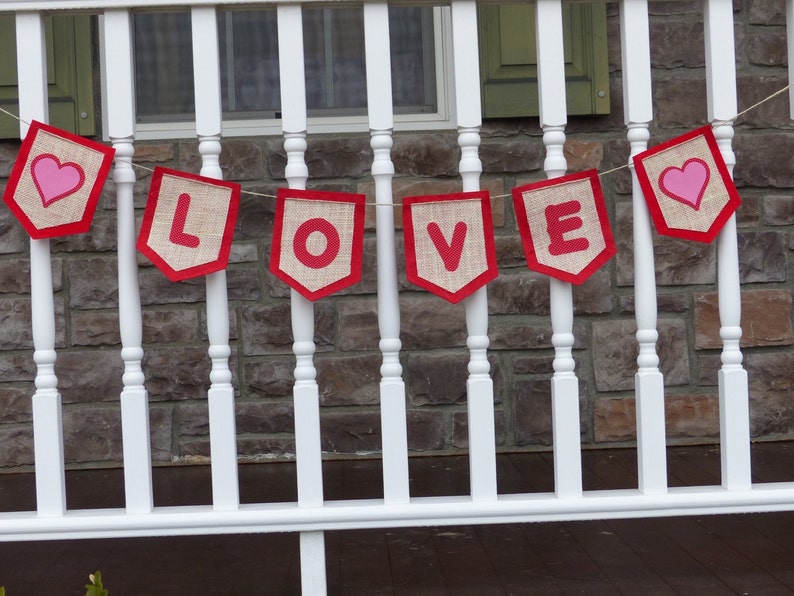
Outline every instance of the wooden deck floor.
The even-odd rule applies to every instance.
[[[456,596],[588,594],[690,594],[700,596],[731,594],[770,595],[794,594],[794,512],[657,519],[326,532],[329,594],[342,596],[391,594],[409,596]],[[112,596],[179,595],[299,595],[298,536],[288,534],[0,543],[0,581],[9,595],[83,595],[88,573],[100,569]],[[460,457],[411,459],[412,495],[466,494],[468,486],[466,458]],[[186,467],[154,470],[155,505],[210,503],[211,490],[208,467]],[[380,464],[376,461],[326,462],[326,499],[377,497],[382,494]],[[69,508],[123,506],[121,470],[67,472],[67,491]],[[292,464],[241,465],[241,501],[288,501],[295,498],[295,470]],[[499,492],[549,491],[553,482],[550,454],[499,455]],[[636,487],[636,462],[633,450],[602,450],[583,453],[585,489]],[[719,453],[716,447],[673,447],[669,450],[669,485],[719,484]],[[794,442],[753,445],[753,471],[756,482],[794,481]],[[34,480],[31,474],[0,475],[0,511],[34,508]]]

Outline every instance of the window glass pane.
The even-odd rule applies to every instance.
[[[277,25],[276,12],[271,11],[225,11],[219,13],[219,37],[221,68],[222,102],[224,113],[245,112],[247,117],[275,117],[280,105]]]
[[[152,120],[156,118],[161,120],[176,119],[181,115],[194,114],[192,55],[189,13],[135,14],[135,36],[136,102],[139,119]]]
[[[366,109],[366,77],[363,30],[363,12],[361,8],[305,8],[304,13],[304,40],[307,104],[310,115],[364,114]],[[279,116],[280,100],[276,14],[274,10],[254,11],[219,11],[219,32],[222,104],[226,118],[273,118]],[[137,79],[137,108],[139,122],[191,120],[194,112],[190,18],[189,13],[142,13],[135,16],[135,56]],[[436,110],[434,60],[433,7],[398,7],[390,9],[393,94],[396,111],[411,113],[431,112]]]

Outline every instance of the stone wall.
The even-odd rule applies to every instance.
[[[794,248],[794,140],[785,94],[749,112],[737,124],[734,146],[738,163],[734,174],[744,203],[738,212],[744,334],[742,344],[751,385],[752,436],[761,439],[794,437],[794,371],[791,252]],[[64,407],[66,458],[70,465],[116,465],[121,461],[119,401],[121,364],[118,328],[114,198],[109,183],[89,234],[52,241],[59,377]],[[233,374],[237,395],[238,450],[243,458],[289,458],[294,451],[291,394],[293,360],[287,288],[267,271],[275,201],[244,194],[228,271]],[[551,444],[550,410],[551,334],[547,278],[527,270],[510,201],[497,197],[493,202],[500,276],[489,285],[490,352],[496,395],[497,442],[501,451],[546,448]],[[636,354],[633,313],[630,175],[625,168],[602,178],[619,254],[575,292],[575,355],[581,390],[582,440],[588,446],[620,446],[634,441],[633,379]],[[717,374],[720,347],[714,246],[657,237],[656,248],[661,366],[667,387],[667,426],[670,443],[716,441],[718,434]],[[150,401],[153,457],[157,463],[203,460],[209,452],[206,394],[209,374],[202,279],[173,284],[141,257],[140,279],[144,312],[145,367]],[[316,304],[316,363],[322,403],[322,445],[330,454],[368,454],[380,449],[374,214],[369,212],[363,279],[358,285]],[[409,445],[414,452],[451,453],[467,447],[465,392],[467,352],[463,309],[408,285],[401,270],[402,361],[408,392]],[[32,464],[31,396],[34,392],[27,237],[5,208],[0,219],[0,469]],[[655,121],[651,145],[706,123],[703,35],[699,0],[652,4],[652,47]],[[787,83],[783,0],[735,0],[740,107],[750,106]],[[622,113],[618,7],[609,5],[612,115],[570,119],[565,152],[571,171],[594,167],[603,171],[625,164],[629,155]],[[521,184],[543,178],[543,147],[537,118],[485,121],[482,140],[483,184],[496,197]],[[395,134],[395,197],[460,190],[455,132]],[[311,188],[371,193],[369,135],[310,136],[307,157]],[[273,194],[284,183],[285,155],[280,138],[245,138],[226,141],[221,155],[225,178],[242,183],[244,190]],[[198,172],[199,157],[195,141],[137,143],[136,163]],[[0,142],[0,176],[7,177],[19,143]],[[148,188],[149,172],[139,169],[135,203],[142,211]]]

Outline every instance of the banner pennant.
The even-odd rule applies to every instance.
[[[316,300],[334,293],[359,281],[362,273],[364,221],[366,196],[357,194],[287,189],[278,189],[270,267],[272,273],[309,300]]]
[[[485,191],[442,195],[408,197],[403,200],[403,222],[404,228],[407,280],[453,303],[457,303],[498,276],[489,193]]]
[[[512,192],[517,221],[527,262],[529,268],[571,283],[580,284],[615,254],[616,250],[607,214],[598,174],[594,169],[514,188]]]
[[[634,156],[633,161],[640,186],[657,230],[660,234],[708,243],[712,241],[741,203],[740,198],[721,154],[710,126],[705,126],[680,136]]]
[[[110,169],[115,151],[109,147],[37,121],[33,121],[22,144],[2,198],[32,238],[41,239],[83,233],[89,229],[104,185]]]
[[[236,219],[239,207],[240,185],[233,183],[158,167],[154,171],[142,224],[137,243],[138,250],[147,257],[172,281],[184,280],[219,271],[226,267],[231,247]]]

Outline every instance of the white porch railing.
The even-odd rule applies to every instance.
[[[325,592],[324,530],[335,529],[637,517],[794,509],[794,483],[755,485],[751,483],[747,377],[739,347],[740,294],[735,218],[730,220],[718,238],[721,333],[724,343],[719,381],[722,487],[667,488],[663,381],[656,349],[657,307],[650,217],[635,177],[633,195],[637,337],[639,351],[636,387],[639,484],[636,490],[582,491],[578,384],[572,356],[574,318],[571,285],[552,279],[551,293],[554,357],[553,410],[555,493],[498,495],[496,481],[493,392],[486,353],[488,316],[486,288],[465,300],[469,361],[468,399],[471,488],[468,496],[412,498],[409,491],[404,382],[401,376],[397,271],[391,187],[394,166],[390,158],[392,120],[387,1],[364,2],[369,125],[374,158],[372,169],[377,198],[378,302],[380,332],[384,499],[323,502],[318,387],[314,377],[314,305],[293,291],[291,299],[296,361],[294,389],[298,500],[293,503],[240,505],[238,493],[234,401],[228,359],[230,354],[225,273],[207,276],[207,315],[212,369],[209,396],[213,506],[153,507],[147,395],[141,361],[143,356],[133,200],[134,109],[131,8],[174,6],[161,0],[0,0],[0,11],[16,13],[21,130],[23,138],[32,119],[47,121],[43,10],[89,10],[103,16],[108,134],[116,153],[114,174],[118,205],[119,306],[124,370],[121,398],[125,475],[126,509],[73,511],[66,507],[60,394],[55,373],[54,315],[49,240],[31,240],[32,318],[37,371],[33,401],[37,511],[0,513],[0,541],[281,531],[301,532],[303,593],[320,594]],[[452,0],[453,61],[462,190],[478,190],[481,167],[478,151],[481,115],[478,73],[476,1]],[[290,187],[304,188],[309,174],[305,161],[307,119],[300,3],[275,2],[278,19],[284,145],[288,158],[286,176]],[[191,5],[195,71],[196,126],[204,176],[220,177],[221,123],[216,8],[224,0],[195,0]],[[562,175],[567,168],[563,152],[566,125],[561,0],[536,0],[541,119],[548,177]],[[621,0],[620,9],[626,133],[633,155],[646,148],[652,112],[647,0]],[[734,61],[721,59],[734,54],[733,7],[729,0],[704,0],[709,120],[730,120],[737,111]],[[732,126],[724,125],[714,130],[727,165],[733,167]],[[790,23],[794,3],[787,2]]]

